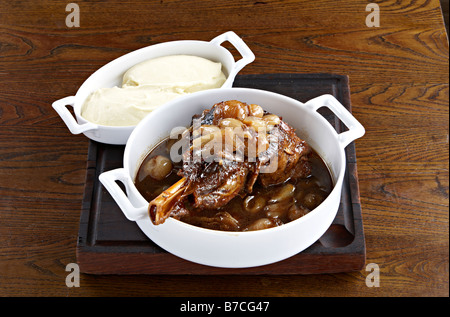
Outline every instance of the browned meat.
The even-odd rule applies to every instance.
[[[240,227],[239,221],[232,216],[228,212],[224,211],[220,211],[209,217],[207,216],[196,216],[190,217],[190,224],[203,227],[210,229],[216,230],[233,231],[239,231]]]
[[[193,207],[199,209],[218,209],[226,205],[235,197],[239,195],[243,197],[252,192],[253,186],[258,178],[264,187],[283,183],[291,178],[306,177],[311,173],[308,158],[311,151],[309,146],[295,134],[295,130],[276,116],[265,113],[259,105],[251,105],[234,100],[216,103],[210,110],[206,110],[199,116],[194,116],[190,139],[190,150],[183,153],[183,165],[179,173],[182,178],[177,187],[166,189],[166,196],[158,197],[151,202],[149,209],[152,220],[157,224],[163,222],[171,212],[181,216],[186,212],[181,202],[193,196]],[[220,145],[219,150],[213,150],[212,160],[205,160],[205,146],[212,143]],[[276,159],[277,167],[268,174],[265,168]],[[233,137],[229,147],[223,146],[230,135]],[[241,153],[243,158],[236,160],[231,160]],[[250,152],[250,147],[253,143],[254,147]],[[211,219],[213,224],[218,219]],[[257,154],[251,158],[251,153]]]
[[[192,151],[184,153],[183,162],[183,169],[179,174],[189,180],[189,185],[185,192],[193,195],[195,200],[195,207],[208,209],[215,208],[219,208],[225,205],[232,199],[238,195],[244,195],[251,191],[253,186],[257,179],[259,172],[260,163],[251,163],[244,161],[231,161],[228,158],[235,153],[221,153],[225,158],[211,162],[206,162],[202,160],[193,160],[194,154]],[[193,119],[199,119],[202,125],[207,125],[211,124],[217,127],[222,119],[230,118],[242,121],[250,114],[254,114],[255,107],[235,100],[231,100],[215,104],[211,110],[205,110],[200,117]]]
[[[253,186],[257,179],[258,175],[255,164],[250,164],[246,162],[233,162],[224,160],[222,164],[216,163],[210,163],[200,174],[191,185],[193,197],[195,202],[194,207],[199,208],[216,209],[226,205],[229,201],[238,195],[242,197],[252,192]]]
[[[226,205],[229,201],[242,192],[245,192],[245,187],[247,176],[250,170],[247,163],[225,161],[220,165],[216,162],[208,164],[206,168],[202,171],[193,184],[194,189],[193,194],[195,201],[195,207],[200,208],[218,208]]]
[[[311,152],[311,149],[307,143],[296,135],[294,129],[281,120],[277,128],[271,131],[271,135],[275,137],[278,141],[278,146],[274,147],[269,147],[267,155],[273,159],[276,155],[277,163],[277,168],[275,172],[269,173],[260,173],[259,178],[263,186],[265,187],[282,183],[291,178],[300,178],[307,177],[311,173],[308,157]],[[265,165],[269,165],[268,161]]]

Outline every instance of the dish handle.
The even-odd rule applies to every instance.
[[[230,71],[229,77],[235,77],[240,70],[248,64],[255,60],[255,56],[254,54],[247,45],[237,34],[232,31],[230,31],[217,36],[209,42],[216,45],[220,45],[226,41],[230,42],[237,50],[241,54],[242,58],[236,62],[234,68]]]
[[[353,141],[361,137],[365,134],[365,129],[361,124],[334,96],[329,94],[326,94],[315,98],[307,102],[305,106],[315,111],[322,107],[326,107],[332,111],[346,126],[348,130],[339,134],[338,135],[338,140],[343,147],[344,148]]]
[[[135,207],[129,198],[136,198],[133,200],[137,200],[137,198],[130,189],[129,181],[131,181],[127,173],[124,168],[119,168],[111,171],[104,172],[99,176],[99,180],[108,191],[117,204],[125,215],[129,220],[134,221],[140,220],[148,217],[148,206]],[[125,186],[126,194],[118,184],[117,181],[119,181]]]
[[[73,107],[75,103],[75,96],[69,96],[53,102],[52,106],[56,111],[62,119],[72,134],[79,134],[91,130],[97,129],[99,127],[96,124],[89,122],[83,124],[79,124],[75,119],[72,114],[68,109],[67,106]]]

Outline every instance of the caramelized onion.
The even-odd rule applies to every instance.
[[[173,167],[172,161],[168,158],[164,156],[160,155],[158,155],[148,160],[144,167],[148,175],[157,180],[161,180],[165,178],[171,171]]]

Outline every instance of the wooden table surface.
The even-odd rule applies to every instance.
[[[449,78],[448,41],[438,0],[398,1],[379,1],[380,27],[367,27],[366,22],[368,1],[351,0],[333,1],[270,1],[214,1],[210,0],[192,1],[171,0],[149,1],[76,1],[80,9],[80,27],[66,27],[66,1],[0,1],[0,296],[338,296],[449,296],[449,151]],[[379,265],[380,287],[368,287],[366,283],[370,271],[315,275],[273,276],[161,276],[80,275],[80,287],[66,287],[66,265],[76,262],[75,251],[86,171],[88,139],[81,135],[72,135],[51,107],[52,101],[74,94],[87,77],[104,64],[126,53],[149,45],[172,40],[191,39],[208,40],[230,29],[242,37],[256,55],[256,60],[243,70],[241,74],[287,73],[331,73],[349,75],[353,115],[366,127],[366,135],[356,142],[356,150],[367,255],[366,262]]]

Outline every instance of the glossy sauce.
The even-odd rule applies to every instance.
[[[317,207],[329,194],[333,188],[332,178],[326,165],[317,153],[313,150],[309,160],[311,164],[311,175],[307,178],[290,179],[282,184],[270,186],[265,188],[257,181],[253,188],[253,192],[245,197],[237,196],[222,208],[209,210],[205,209],[194,208],[192,202],[186,201],[184,206],[189,212],[175,218],[190,224],[215,230],[238,231],[256,230],[281,225],[299,218]],[[176,174],[182,167],[182,163],[174,163],[172,171],[162,180],[153,179],[142,167],[154,156],[161,155],[170,158],[170,139],[165,139],[152,150],[143,161],[135,179],[135,184],[138,190],[149,203],[165,190],[182,178]]]

